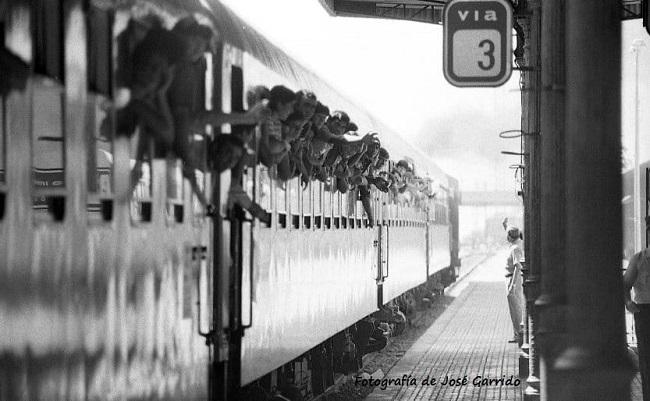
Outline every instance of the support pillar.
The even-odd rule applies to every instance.
[[[526,381],[527,386],[524,392],[524,401],[539,401],[539,369],[536,333],[537,327],[537,313],[534,304],[539,291],[539,280],[542,262],[540,249],[541,223],[540,211],[541,207],[541,162],[542,150],[540,144],[540,65],[541,9],[540,0],[528,0],[528,6],[531,15],[530,24],[530,57],[529,64],[531,68],[530,99],[530,112],[525,139],[529,144],[530,160],[529,176],[530,226],[526,228],[530,239],[528,261],[528,271],[524,281],[527,316],[527,335],[529,347],[529,374]]]
[[[559,381],[558,401],[603,400],[629,401],[630,397],[630,383],[633,372],[626,353],[622,279],[620,269],[622,228],[621,219],[620,109],[621,47],[620,0],[572,0],[566,2],[566,53],[571,57],[566,66],[566,231],[567,323],[568,331],[567,342],[552,367],[562,373]]]
[[[541,186],[550,190],[542,191],[541,196],[541,293],[536,302],[536,306],[539,313],[539,323],[537,331],[540,355],[540,377],[541,381],[540,396],[543,401],[559,399],[559,394],[561,374],[553,368],[557,356],[561,349],[566,337],[566,318],[565,227],[566,223],[565,202],[566,179],[565,174],[565,77],[566,73],[565,58],[565,8],[566,0],[546,0],[542,2],[541,57],[541,90],[540,125],[542,156]]]
[[[524,392],[525,400],[539,400],[539,379],[536,337],[536,313],[534,303],[537,296],[541,262],[540,241],[540,205],[541,189],[540,185],[541,157],[539,126],[540,88],[540,33],[541,15],[540,0],[528,0],[523,19],[527,21],[525,33],[526,40],[525,63],[522,67],[523,83],[522,137],[523,135],[525,165],[524,206],[525,219],[524,240],[526,263],[526,267],[524,271],[525,321],[524,343],[522,347],[520,362],[527,364],[526,369],[520,369],[520,376],[526,371],[526,388]]]

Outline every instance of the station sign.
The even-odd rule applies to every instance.
[[[509,79],[512,71],[512,9],[508,0],[451,0],[444,9],[443,22],[444,29],[443,62],[443,68],[445,77],[452,85],[460,87],[489,87],[500,86]]]

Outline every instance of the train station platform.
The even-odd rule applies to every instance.
[[[518,360],[519,350],[517,344],[507,343],[513,334],[505,295],[504,266],[506,255],[505,250],[482,262],[475,270],[449,290],[446,294],[456,298],[447,309],[384,377],[386,385],[378,385],[365,400],[372,401],[405,400],[522,400],[526,382],[518,380]],[[485,385],[484,379],[503,379],[503,385],[494,383]],[[451,379],[460,379],[460,385],[451,385]],[[391,383],[389,379],[402,379]]]
[[[517,344],[508,343],[512,332],[505,292],[505,285],[503,276],[506,254],[504,250],[485,260],[447,291],[447,295],[455,298],[448,308],[407,352],[401,360],[382,378],[372,378],[389,380],[374,383],[374,390],[364,401],[448,400],[499,401],[523,400],[523,392],[526,387],[525,379],[514,383],[514,379],[518,379],[518,367],[519,349]],[[640,378],[638,372],[631,384],[631,401],[642,401]],[[481,379],[504,379],[504,383],[481,385]],[[461,380],[460,385],[450,385],[450,379]],[[509,378],[513,378],[509,385],[505,384]],[[466,385],[461,381],[467,376]],[[435,378],[435,384],[430,384]]]

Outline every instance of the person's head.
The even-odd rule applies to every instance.
[[[347,127],[350,121],[349,117],[346,112],[340,111],[336,111],[327,119],[327,126],[333,135],[339,135],[337,136],[343,135],[347,131]]]
[[[510,243],[514,243],[519,240],[524,238],[522,234],[518,228],[514,226],[509,226],[506,230],[507,235],[506,236],[507,241]]]
[[[346,131],[350,131],[357,132],[359,128],[358,127],[354,122],[349,122],[346,128]]]
[[[329,116],[329,108],[321,103],[318,102],[311,120],[313,125],[316,129],[320,129],[324,125],[326,120]]]
[[[343,158],[347,159],[351,158],[360,153],[364,150],[363,146],[364,146],[362,142],[356,142],[354,143],[349,143],[341,146],[340,148],[340,152]]]
[[[178,36],[173,34],[169,31],[161,28],[155,28],[150,30],[146,37],[135,47],[133,54],[133,64],[131,84],[132,93],[132,97],[137,98],[150,95],[158,89],[167,77],[172,66],[182,59],[184,52],[184,46],[182,41]]]
[[[302,90],[296,93],[297,97],[296,103],[294,107],[295,111],[301,112],[306,120],[311,119],[315,112],[318,102],[316,96],[312,91]]]
[[[409,170],[409,166],[407,161],[405,160],[401,160],[397,163],[396,168],[402,176]]]
[[[381,147],[380,147],[378,151],[378,153],[377,160],[375,164],[375,168],[382,168],[389,159],[390,157],[388,152],[385,148]]]
[[[304,120],[304,116],[298,111],[297,111],[290,114],[283,123],[282,126],[284,137],[288,139],[293,139],[298,136],[303,125]]]
[[[376,135],[377,135],[377,133],[372,131],[367,134],[373,135],[372,140],[368,143],[367,147],[367,151],[368,155],[374,159],[378,158],[379,150],[381,148],[381,144],[379,140]]]
[[[213,167],[216,171],[220,173],[233,168],[243,156],[245,152],[244,144],[241,139],[229,134],[221,134],[216,137],[212,146],[211,147],[211,151],[209,156]]]
[[[250,107],[258,103],[264,99],[270,99],[270,91],[268,87],[261,85],[257,85],[247,90],[246,94],[246,98],[248,106]]]
[[[255,135],[255,129],[256,125],[241,125],[239,129],[230,134],[236,137],[241,140],[244,145],[249,147]]]
[[[212,29],[208,26],[199,24],[193,17],[185,17],[176,23],[172,30],[173,33],[178,35],[183,38],[185,45],[185,59],[194,62],[198,61],[209,49],[213,34]]]
[[[325,154],[332,148],[332,144],[323,140],[318,138],[313,138],[310,144],[311,154],[314,158],[318,158]]]
[[[284,121],[293,111],[296,100],[296,94],[288,88],[282,85],[277,85],[272,88],[269,93],[269,107],[281,121]]]

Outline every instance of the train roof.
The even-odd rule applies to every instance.
[[[410,144],[401,136],[367,111],[345,96],[327,82],[305,67],[267,39],[226,6],[217,0],[192,0],[188,1],[172,0],[151,0],[142,3],[153,4],[175,14],[180,11],[193,14],[198,13],[208,17],[217,28],[220,38],[249,54],[265,66],[293,83],[296,89],[305,89],[313,91],[323,103],[329,106],[331,110],[345,110],[359,127],[362,132],[377,131],[382,144],[389,152],[392,160],[409,158],[414,162],[418,174],[425,175],[447,183],[447,174],[426,155]]]

